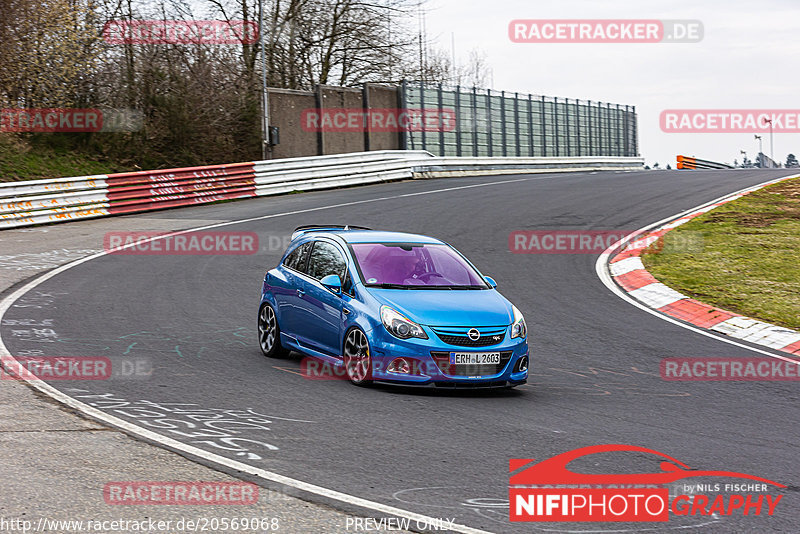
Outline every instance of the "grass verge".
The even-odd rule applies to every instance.
[[[782,326],[800,330],[800,177],[757,191],[715,209],[665,234],[663,242],[655,244],[641,256],[645,266],[657,279],[670,287],[707,304]],[[701,245],[687,247],[686,242]]]
[[[102,157],[92,157],[87,153],[67,144],[54,144],[32,143],[12,135],[0,133],[0,182],[6,182],[52,178],[83,176],[114,172],[120,165]]]

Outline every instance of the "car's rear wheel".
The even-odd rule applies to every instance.
[[[276,358],[288,356],[289,351],[282,347],[280,343],[280,332],[275,312],[270,304],[264,304],[260,310],[258,318],[258,327],[259,345],[263,354],[268,357]]]
[[[349,380],[354,384],[361,386],[370,384],[372,379],[372,364],[369,343],[365,334],[359,328],[352,328],[345,339],[343,355],[345,369]]]

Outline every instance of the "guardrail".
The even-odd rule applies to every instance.
[[[185,168],[6,183],[0,183],[0,229],[141,212],[227,200],[407,179],[483,174],[505,174],[527,172],[565,172],[607,170],[634,170],[643,168],[643,159],[627,157],[515,158],[481,158],[435,157],[426,151],[373,151],[369,152]]]
[[[734,169],[732,165],[697,158],[678,155],[677,158],[677,169],[693,170],[700,169]]]

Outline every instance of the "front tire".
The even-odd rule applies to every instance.
[[[372,364],[369,343],[365,334],[359,328],[353,328],[348,334],[345,340],[344,345],[343,357],[345,369],[349,380],[354,384],[360,386],[365,386],[370,384],[372,380]]]
[[[259,311],[258,320],[258,327],[259,347],[264,355],[271,358],[281,358],[288,355],[289,351],[281,346],[280,341],[280,332],[276,316],[274,310],[270,304],[264,304]]]

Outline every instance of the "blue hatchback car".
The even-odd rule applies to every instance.
[[[282,357],[293,349],[313,358],[304,370],[326,368],[360,386],[375,382],[424,386],[455,387],[511,387],[526,383],[529,363],[526,323],[520,311],[497,291],[495,281],[483,275],[462,255],[446,243],[430,237],[404,233],[377,231],[355,226],[305,226],[297,229],[279,265],[265,274],[258,318],[259,346],[267,357]]]

